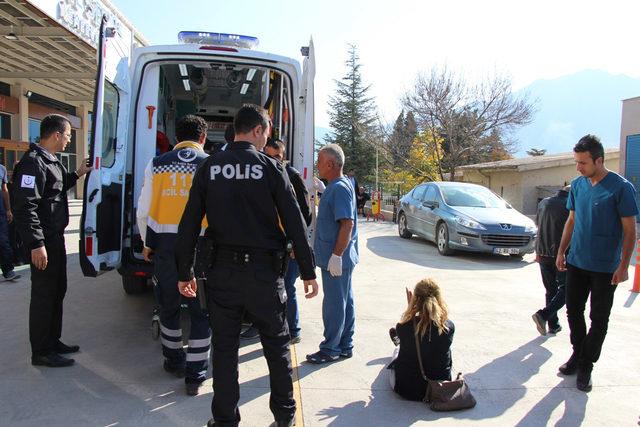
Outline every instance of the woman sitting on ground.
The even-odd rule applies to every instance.
[[[426,391],[426,383],[421,374],[417,356],[416,333],[418,337],[422,360],[426,376],[432,380],[451,380],[452,361],[450,348],[452,343],[454,332],[454,323],[448,319],[447,306],[442,297],[440,288],[432,278],[422,280],[416,284],[413,293],[406,289],[408,306],[396,328],[389,331],[393,342],[400,347],[394,351],[394,359],[387,369],[391,369],[390,383],[395,392],[406,399],[418,401],[422,400]]]

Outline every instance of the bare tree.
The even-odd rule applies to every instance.
[[[513,152],[517,143],[508,137],[517,128],[531,122],[534,111],[534,104],[529,101],[527,96],[517,97],[513,94],[510,79],[497,75],[477,84],[470,84],[445,67],[434,67],[428,75],[422,74],[418,75],[413,89],[404,95],[402,102],[405,108],[413,113],[421,131],[433,135],[438,135],[444,139],[443,153],[437,153],[441,179],[445,171],[450,173],[450,179],[455,180],[456,167],[473,162],[489,160],[496,149],[500,149],[505,153]]]

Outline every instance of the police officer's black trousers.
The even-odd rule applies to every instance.
[[[56,342],[60,339],[62,328],[63,302],[67,287],[66,252],[63,235],[45,240],[45,248],[47,252],[48,262],[45,270],[39,270],[31,263],[31,296],[29,318],[29,331],[32,350],[32,355],[44,355],[52,351],[55,347]]]
[[[270,400],[270,408],[276,420],[289,420],[295,416],[295,401],[293,397],[292,372],[289,344],[290,339],[286,319],[286,296],[283,280],[275,270],[272,264],[266,261],[241,264],[228,260],[217,259],[207,275],[207,300],[212,332],[212,366],[214,394],[212,404],[212,412],[214,420],[221,425],[236,425],[240,420],[238,405],[239,395],[238,372],[238,354],[242,315],[245,310],[251,316],[254,326],[259,330],[265,357],[269,368],[271,393]]]

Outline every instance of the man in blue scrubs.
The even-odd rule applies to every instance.
[[[586,134],[573,148],[577,171],[582,175],[572,182],[567,205],[569,213],[556,259],[556,265],[559,271],[567,271],[566,286],[566,303],[570,335],[573,352],[569,360],[558,369],[562,375],[570,375],[577,372],[577,389],[587,392],[592,389],[591,374],[593,365],[599,358],[606,333],[611,309],[617,284],[628,280],[628,269],[635,242],[635,217],[638,213],[635,198],[635,188],[625,179],[604,167],[604,149],[598,137]],[[590,328],[587,332],[584,314],[586,302],[591,295]],[[570,244],[569,256],[564,256]]]
[[[356,197],[353,187],[348,178],[343,175],[344,153],[338,144],[328,144],[319,151],[317,166],[320,178],[326,179],[328,183],[320,201],[317,219],[314,249],[317,267],[321,267],[323,292],[322,310],[324,329],[324,339],[320,344],[320,351],[306,356],[308,362],[319,364],[334,361],[341,357],[346,358],[352,357],[353,339],[355,320],[354,304],[352,286],[352,272],[359,260],[358,245]]]

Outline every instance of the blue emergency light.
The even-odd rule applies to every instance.
[[[241,35],[221,33],[186,31],[181,31],[178,35],[178,39],[180,43],[187,44],[212,45],[234,47],[248,49],[252,49],[258,46],[259,42],[258,38],[254,37]]]

